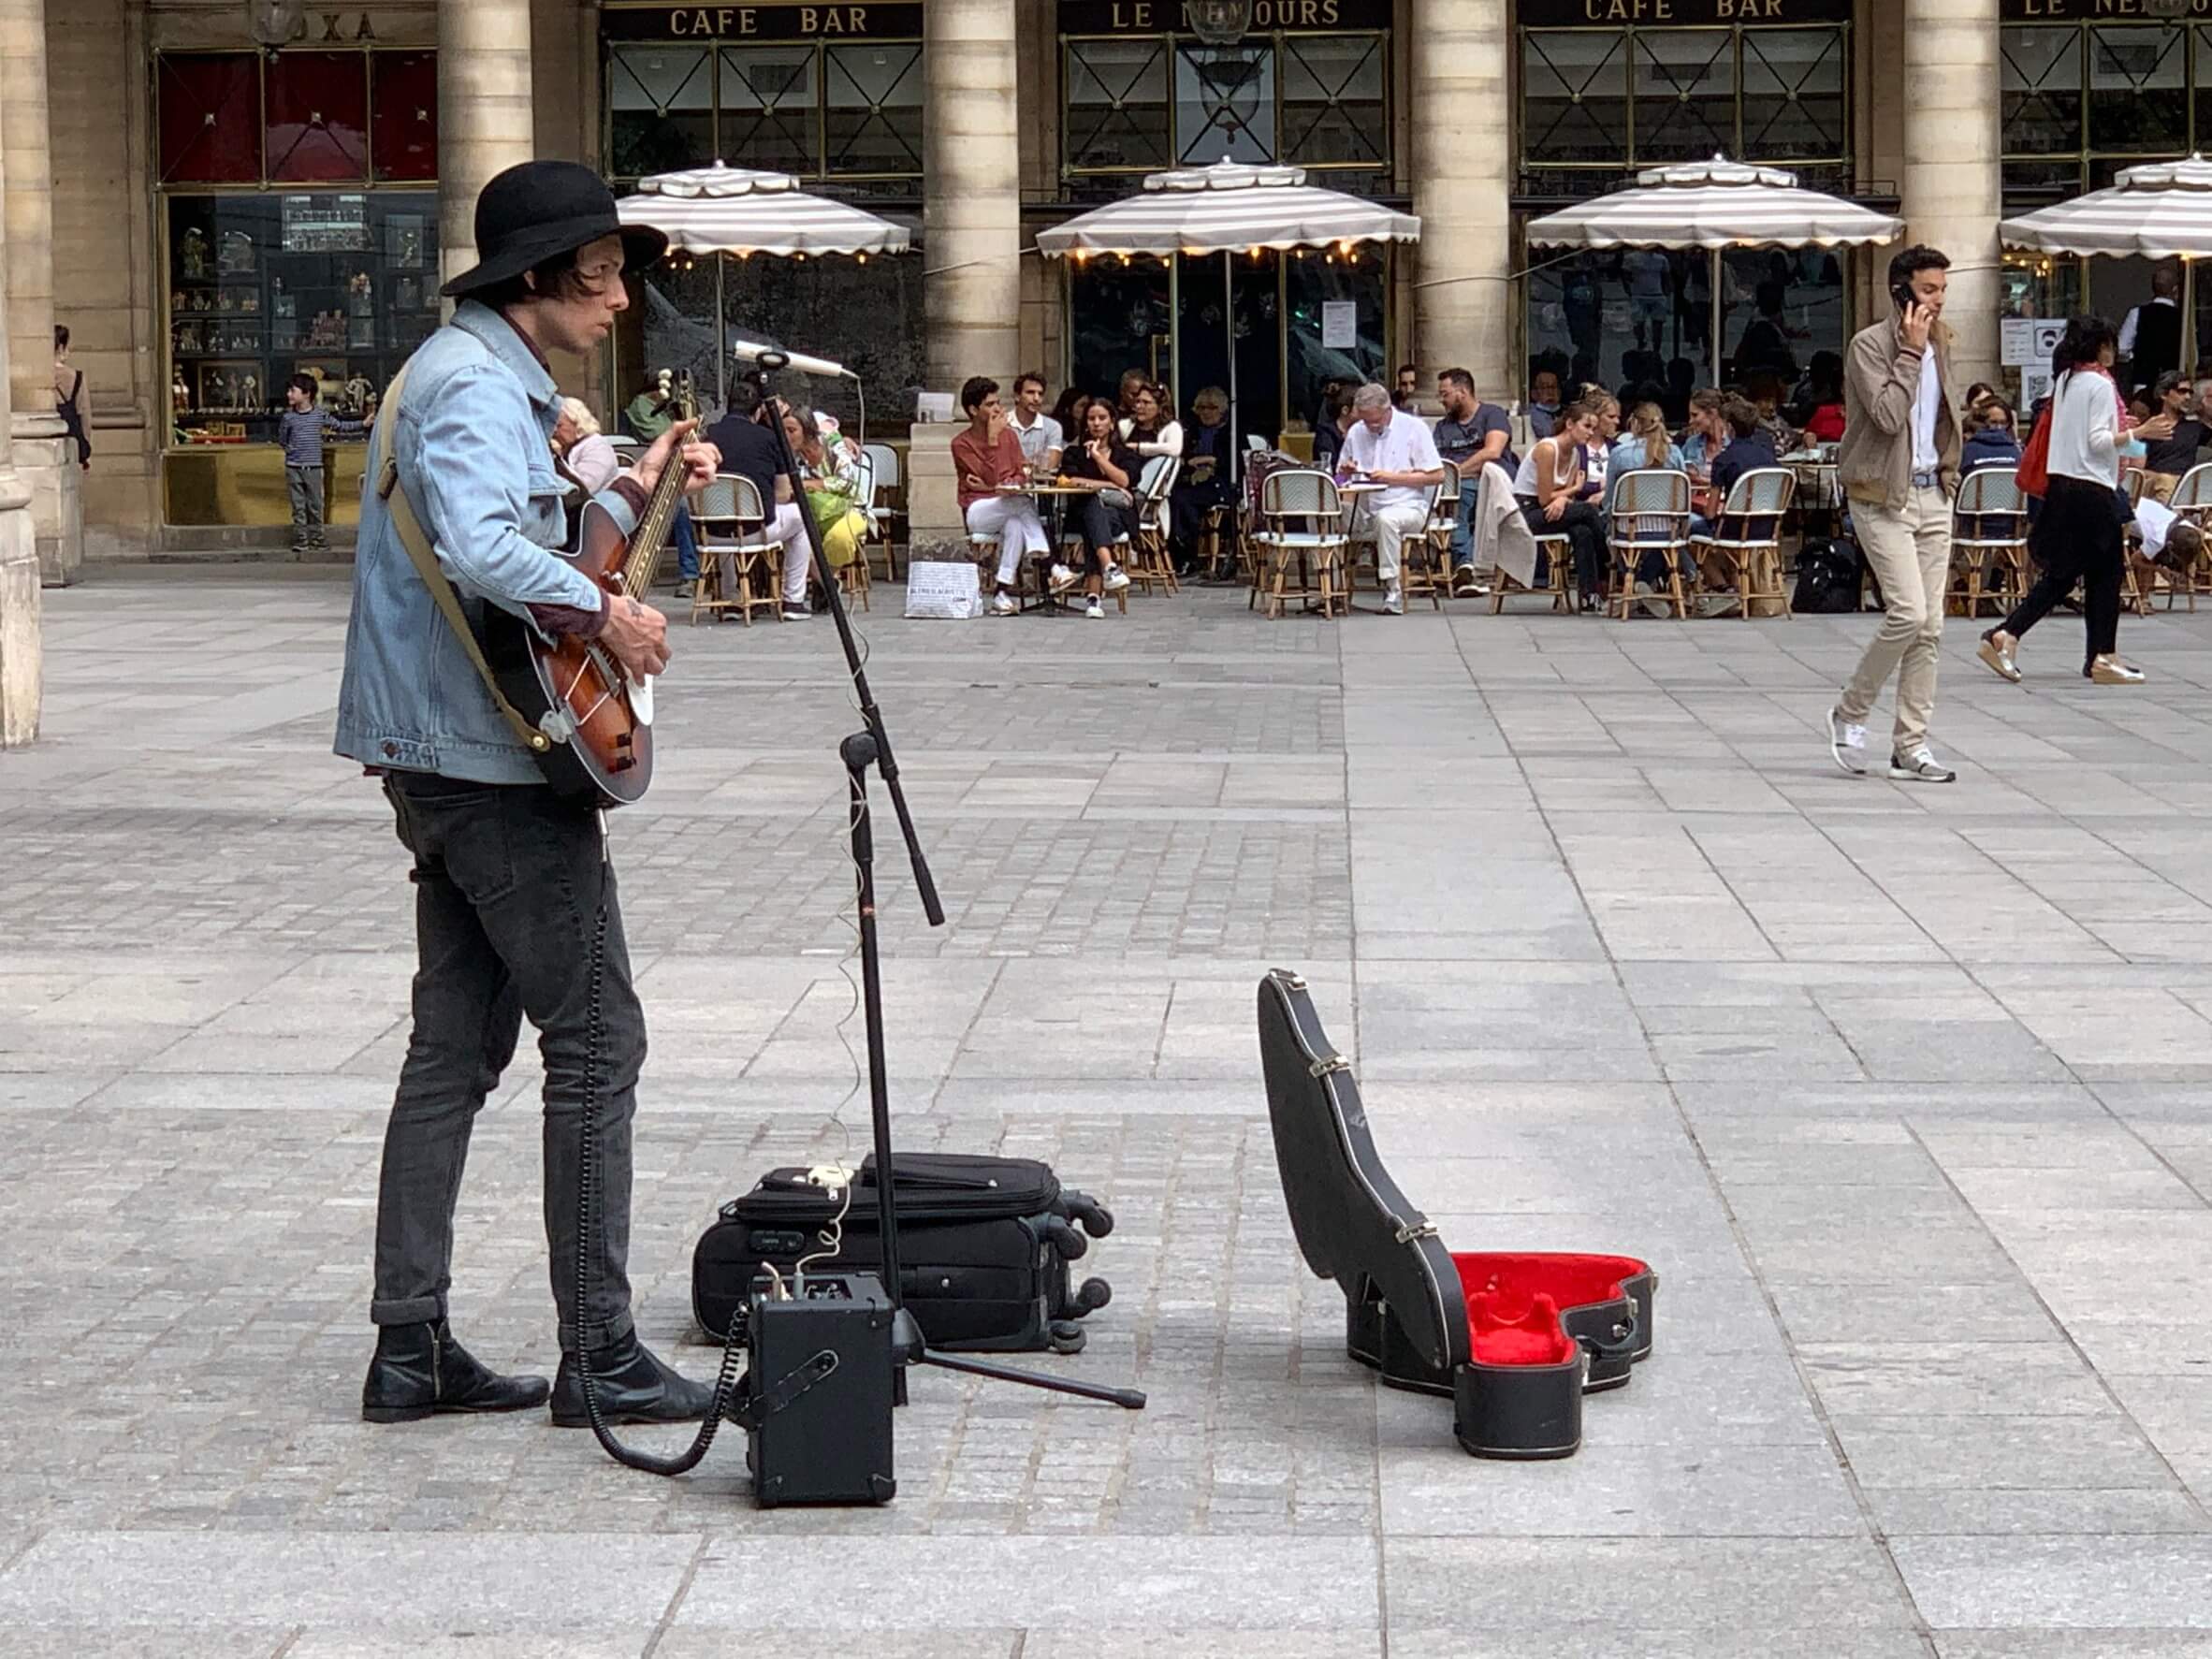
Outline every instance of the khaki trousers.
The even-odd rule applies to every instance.
[[[1904,510],[1894,512],[1880,503],[1853,501],[1850,511],[1859,545],[1881,585],[1885,606],[1882,624],[1842,692],[1837,710],[1849,723],[1865,724],[1875,699],[1894,673],[1898,679],[1895,751],[1908,756],[1925,744],[1934,705],[1951,542],[1951,503],[1940,487],[1914,488]]]

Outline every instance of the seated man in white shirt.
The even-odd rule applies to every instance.
[[[1377,383],[1361,386],[1353,397],[1354,418],[1336,458],[1337,478],[1384,486],[1366,499],[1375,531],[1378,573],[1384,587],[1383,612],[1403,614],[1399,577],[1402,543],[1425,532],[1433,487],[1445,480],[1447,473],[1427,423],[1418,416],[1393,408],[1390,391]]]
[[[1042,410],[1046,386],[1042,376],[1031,371],[1017,375],[1014,382],[1014,407],[1008,419],[1008,427],[1014,432],[1033,477],[1049,480],[1059,465],[1065,439],[1059,422]]]

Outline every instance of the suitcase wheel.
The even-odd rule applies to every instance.
[[[1052,1351],[1058,1354],[1070,1355],[1082,1352],[1087,1342],[1087,1332],[1081,1326],[1070,1320],[1055,1320],[1049,1325],[1047,1334],[1048,1344]]]
[[[1077,1291],[1073,1301],[1079,1317],[1108,1305],[1112,1299],[1112,1287],[1102,1278],[1093,1276],[1085,1280]]]
[[[1083,1231],[1068,1221],[1056,1215],[1046,1217],[1043,1230],[1046,1241],[1068,1261],[1079,1259],[1087,1252],[1088,1242]]]
[[[1068,1214],[1084,1227],[1092,1238],[1107,1237],[1113,1230],[1114,1221],[1111,1212],[1084,1193],[1064,1193],[1064,1203]]]

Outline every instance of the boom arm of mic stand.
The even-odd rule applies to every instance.
[[[771,416],[768,424],[782,473],[789,480],[808,540],[813,570],[825,593],[847,662],[860,712],[876,747],[875,763],[888,793],[908,853],[924,913],[930,926],[942,926],[946,921],[942,904],[916,832],[900,780],[899,769],[881,714],[873,697],[837,576],[827,561],[820,529],[808,504],[798,464],[784,431],[779,403],[770,388],[770,365],[764,356],[760,379]]]

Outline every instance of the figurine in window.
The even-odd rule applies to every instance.
[[[251,273],[255,269],[255,245],[250,236],[240,230],[231,229],[223,232],[221,238],[220,269],[223,273]]]
[[[177,328],[175,348],[180,355],[198,355],[202,349],[200,331],[197,323],[187,321]]]
[[[175,371],[170,391],[173,414],[181,415],[189,411],[191,400],[189,390],[181,369]]]
[[[210,246],[205,233],[196,226],[185,231],[180,256],[182,272],[187,279],[204,279],[210,274],[209,266]]]
[[[240,386],[240,407],[256,411],[261,407],[259,384],[256,376],[250,372],[243,376]]]
[[[356,373],[344,382],[342,400],[344,408],[350,413],[357,414],[366,409],[373,400],[372,383],[366,377]]]

